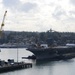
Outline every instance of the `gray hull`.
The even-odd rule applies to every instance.
[[[75,56],[72,55],[75,55],[75,47],[68,48],[66,47],[60,47],[62,48],[58,47],[55,47],[51,48],[45,48],[47,49],[41,48],[32,48],[26,49],[32,52],[36,57],[37,60],[56,60],[68,58],[71,57],[69,58],[74,57],[75,57]]]

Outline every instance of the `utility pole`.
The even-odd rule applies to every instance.
[[[18,47],[17,49],[17,63],[18,61]]]

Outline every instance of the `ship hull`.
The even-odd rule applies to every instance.
[[[64,47],[60,48],[45,48],[47,49],[41,48],[32,48],[26,49],[32,52],[36,57],[36,60],[55,60],[66,59],[70,58],[75,57],[75,47],[69,47],[71,48]]]

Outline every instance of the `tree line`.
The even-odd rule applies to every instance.
[[[4,31],[0,38],[0,44],[7,43],[22,43],[26,44],[27,42],[30,43],[57,43],[58,45],[62,44],[63,45],[67,43],[75,43],[75,33],[73,32],[49,32],[51,31],[43,32],[22,32],[8,31]]]

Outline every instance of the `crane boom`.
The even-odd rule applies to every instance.
[[[5,11],[2,22],[0,29],[0,39],[2,36],[2,29],[4,25],[4,22],[7,11]]]
[[[2,30],[3,25],[4,27],[4,22],[7,11],[5,11],[2,22],[1,27],[1,32]]]

